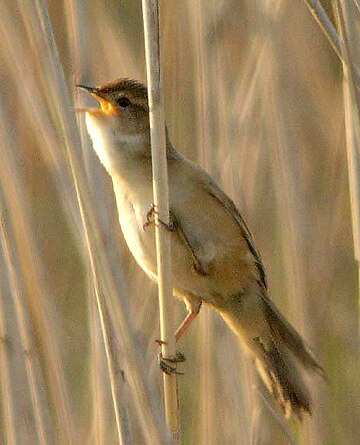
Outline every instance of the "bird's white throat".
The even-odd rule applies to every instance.
[[[110,122],[103,122],[90,113],[86,113],[85,121],[86,121],[87,130],[92,140],[94,149],[101,162],[111,176],[125,150],[130,150],[133,152],[140,151],[148,139],[148,134],[144,133],[132,134],[123,134],[119,131],[113,128]]]

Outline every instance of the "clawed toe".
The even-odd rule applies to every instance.
[[[167,362],[176,364],[177,363],[181,363],[186,361],[186,357],[185,356],[181,351],[177,351],[175,355],[171,357],[165,358],[162,359],[167,361]]]
[[[164,358],[160,352],[158,355],[158,361],[161,371],[168,375],[174,374],[179,375],[184,375],[184,373],[182,372],[177,371],[176,364],[182,362],[186,360],[184,355],[180,352],[177,352],[175,356],[173,357]]]
[[[155,204],[152,204],[149,210],[146,215],[146,221],[143,225],[143,230],[144,230],[148,227],[155,224],[155,215],[156,211],[155,208]]]
[[[184,373],[177,371],[176,364],[179,363],[186,361],[186,357],[185,356],[181,351],[177,351],[174,356],[167,357],[165,358],[163,357],[161,351],[158,355],[158,360],[159,366],[162,372],[169,375],[172,374],[183,375]],[[165,342],[161,340],[157,339],[154,341],[160,346],[164,344],[165,344]]]
[[[155,225],[155,214],[158,215],[155,204],[152,204],[149,210],[146,215],[146,221],[143,225],[143,229],[144,231],[147,227]],[[158,218],[158,222],[165,227],[168,231],[173,232],[175,229],[175,225],[173,221],[172,222],[171,213],[169,216],[169,223],[167,223]]]

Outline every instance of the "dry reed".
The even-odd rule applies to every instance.
[[[241,443],[266,444],[357,444],[359,435],[358,277],[353,251],[351,203],[353,216],[357,214],[358,127],[357,95],[359,56],[357,48],[359,1],[340,2],[344,19],[333,25],[328,1],[310,2],[248,0],[212,2],[170,0],[162,3],[162,60],[167,125],[175,147],[201,164],[217,179],[239,207],[251,227],[267,268],[272,297],[309,343],[326,369],[329,385],[312,379],[313,414],[301,427],[290,422],[285,428],[234,337],[214,313],[205,307],[181,343],[188,360],[183,367],[185,374],[178,380],[184,445],[196,443],[211,445]],[[0,327],[1,342],[0,443],[17,444],[60,443],[165,445],[168,439],[162,416],[161,376],[156,359],[158,318],[154,288],[130,256],[119,229],[110,181],[99,165],[85,134],[79,135],[72,109],[85,99],[75,96],[76,82],[100,83],[123,75],[145,80],[141,2],[128,1],[116,2],[47,1],[49,15],[46,19],[45,1],[0,2],[1,68],[1,205],[4,236],[1,250]],[[32,354],[24,356],[13,298],[19,292],[19,305],[28,323]],[[322,24],[332,45],[310,15],[305,2]],[[184,311],[180,304],[174,303],[178,321]],[[29,366],[33,366],[33,383],[29,386]],[[359,223],[354,216],[354,233]],[[338,55],[345,67],[344,77]]]

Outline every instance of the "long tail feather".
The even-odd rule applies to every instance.
[[[225,308],[221,308],[220,312],[225,320],[242,341],[253,357],[259,373],[267,387],[287,417],[294,413],[301,420],[303,412],[311,413],[311,400],[309,392],[303,378],[301,369],[315,371],[323,376],[323,371],[298,333],[282,315],[270,299],[259,292],[259,294],[237,294]]]
[[[318,364],[314,356],[301,337],[291,325],[281,314],[273,302],[265,296],[262,296],[266,317],[273,335],[279,342],[284,343],[304,366],[307,369],[315,371],[324,378],[325,377],[323,368]]]

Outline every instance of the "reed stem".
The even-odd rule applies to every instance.
[[[155,215],[155,225],[157,260],[160,321],[161,344],[163,358],[175,356],[175,341],[173,333],[172,284],[170,235],[164,224],[159,224],[159,220],[169,224],[169,196],[166,151],[166,136],[163,101],[161,83],[159,14],[159,5],[157,0],[142,0],[148,87],[148,95],[150,114],[150,127],[152,151],[153,185],[154,205],[156,210]],[[172,435],[172,444],[180,444],[180,433],[179,410],[177,396],[177,383],[176,374],[168,375],[164,373],[163,377],[164,391],[165,416],[167,425]]]

